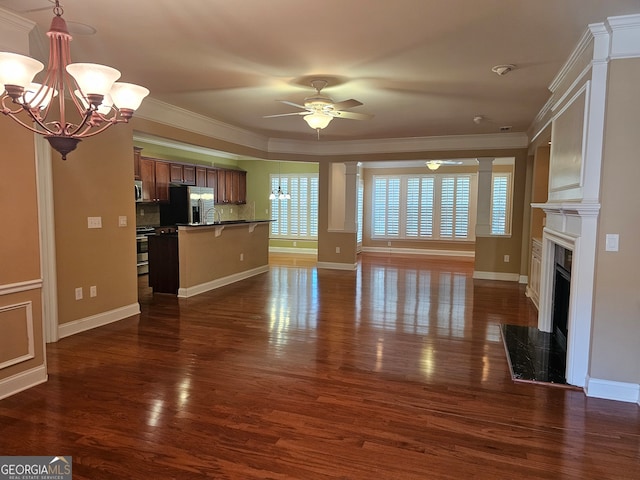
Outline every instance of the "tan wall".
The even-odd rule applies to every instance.
[[[549,171],[550,149],[547,145],[536,149],[534,158],[531,203],[545,203],[548,198],[548,187]],[[534,208],[531,214],[531,237],[541,239],[546,215],[542,209]]]
[[[0,364],[29,354],[30,345],[34,357],[0,369],[0,380],[40,367],[44,369],[45,361],[43,342],[41,291],[41,280],[35,156],[33,135],[4,116],[0,121],[0,142],[3,146],[0,162],[0,215],[6,228],[0,238]],[[33,334],[29,342],[26,333],[30,323]],[[29,288],[25,283],[35,285]]]
[[[513,203],[511,237],[476,237],[475,264],[475,272],[490,272],[512,274],[526,274],[526,269],[521,270],[526,263],[520,261],[523,249],[523,241],[528,243],[529,239],[523,237],[523,222],[525,221],[524,208],[528,208],[529,199],[525,198],[526,186],[527,150],[514,151],[515,163],[515,170],[513,180]],[[504,262],[504,255],[509,255],[509,262]]]
[[[132,129],[127,125],[118,125],[97,136],[82,141],[74,152],[70,153],[66,161],[61,160],[59,154],[52,152],[52,163],[59,317],[59,325],[137,303],[136,247],[135,242],[135,203],[132,192],[133,172],[133,156]],[[87,229],[87,220],[89,216],[102,218],[102,229]],[[84,299],[76,301],[74,290],[79,287],[83,287]],[[127,216],[128,227],[118,227],[119,216]],[[89,286],[97,286],[98,296],[90,299]]]
[[[248,225],[234,226],[225,226],[220,235],[216,238],[215,234],[217,227],[199,227],[179,230],[178,249],[179,247],[180,288],[189,288],[245,271],[268,265],[268,241],[269,223],[261,223],[256,226],[254,231],[250,234]],[[239,259],[242,254],[243,260]]]
[[[602,171],[601,209],[599,219],[591,362],[590,373],[591,377],[638,384],[640,380],[640,304],[638,298],[640,287],[640,276],[637,271],[640,264],[640,249],[638,245],[640,237],[640,223],[637,216],[640,211],[640,191],[638,187],[640,176],[640,162],[637,157],[640,150],[640,139],[638,117],[640,110],[640,84],[629,79],[640,79],[640,59],[612,61],[610,65],[608,97]],[[620,235],[619,252],[605,252],[605,236],[608,232]]]

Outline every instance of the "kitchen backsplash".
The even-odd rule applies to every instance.
[[[243,204],[241,205],[216,205],[215,209],[220,214],[220,220],[239,220],[237,219],[252,220],[257,218],[254,214],[254,204]],[[160,209],[158,204],[150,203],[136,203],[136,226],[160,226]],[[214,219],[212,213],[207,220],[213,223]],[[215,220],[218,220],[216,214]]]
[[[148,203],[136,203],[136,226],[160,226],[160,209],[158,204]]]

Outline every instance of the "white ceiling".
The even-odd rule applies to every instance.
[[[309,140],[316,136],[299,115],[266,119],[262,116],[298,111],[275,100],[286,100],[298,103],[313,92],[308,82],[314,77],[326,78],[331,84],[323,91],[337,101],[354,98],[365,104],[352,110],[376,115],[369,121],[335,119],[322,133],[321,140],[353,140],[469,134],[497,133],[502,126],[511,126],[514,132],[525,132],[549,96],[548,87],[590,23],[601,22],[609,16],[640,13],[640,0],[236,0],[63,0],[64,14],[74,38],[71,45],[73,61],[102,63],[120,69],[123,80],[148,86],[153,98],[268,137]],[[46,35],[52,15],[50,0],[0,0],[0,7],[13,10],[38,24],[35,47],[45,64],[48,50]],[[517,64],[517,69],[503,78],[491,72],[491,66],[506,63]],[[82,35],[76,22],[94,27],[95,35]],[[478,125],[472,121],[475,116],[485,117]]]

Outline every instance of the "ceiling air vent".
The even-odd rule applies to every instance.
[[[498,130],[501,132],[510,132],[512,128],[511,126],[503,126]]]

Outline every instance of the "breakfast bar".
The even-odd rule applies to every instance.
[[[164,234],[160,233],[149,238],[149,284],[156,293],[171,293],[183,298],[187,298],[268,271],[268,257],[269,227],[271,220],[230,220],[210,224],[180,225]]]

